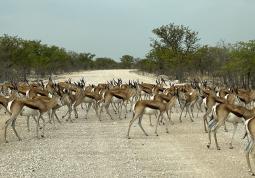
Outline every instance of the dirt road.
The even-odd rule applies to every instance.
[[[211,149],[207,149],[208,135],[203,133],[202,120],[202,113],[192,124],[187,118],[183,118],[183,123],[179,123],[178,118],[179,114],[175,113],[173,116],[174,125],[169,126],[169,134],[165,133],[165,127],[159,126],[159,137],[155,136],[154,131],[154,127],[150,127],[148,123],[148,119],[145,115],[143,123],[145,129],[149,134],[148,138],[144,135],[136,123],[131,129],[131,140],[126,138],[127,129],[131,116],[130,112],[128,118],[120,120],[116,118],[113,122],[103,113],[103,121],[99,122],[96,117],[94,111],[90,112],[88,120],[84,119],[84,113],[79,106],[79,118],[73,123],[67,123],[64,121],[55,128],[51,125],[46,125],[46,138],[42,139],[35,138],[35,127],[32,125],[33,130],[28,133],[25,122],[25,118],[20,117],[17,122],[17,129],[23,139],[22,141],[17,141],[11,129],[8,130],[8,138],[10,143],[5,144],[1,137],[0,148],[0,177],[110,177],[181,177],[185,178],[192,177],[250,177],[247,171],[246,163],[243,150],[243,141],[241,138],[243,135],[243,126],[239,126],[233,145],[234,149],[228,149],[228,141],[231,139],[232,125],[228,124],[229,132],[225,132],[221,128],[218,134],[219,142],[221,147],[221,151],[215,150],[214,141]],[[113,78],[140,79],[140,81],[153,82],[153,77],[143,76],[131,73],[127,70],[107,70],[105,71],[93,71],[62,76],[60,76],[60,80],[70,77],[77,79],[84,76],[88,83],[93,83],[104,82]],[[3,123],[7,117],[1,112],[1,135],[3,138]],[[67,108],[64,108],[57,113],[60,117]]]

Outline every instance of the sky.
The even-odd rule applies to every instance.
[[[143,58],[150,49],[151,38],[156,38],[152,33],[152,29],[171,23],[188,26],[193,30],[198,31],[201,44],[215,45],[221,40],[232,43],[239,41],[245,41],[255,39],[255,0],[0,0],[0,35],[6,34],[13,35],[26,39],[35,40],[41,40],[43,44],[56,45],[77,52],[89,52],[97,55],[95,57],[109,57],[118,60],[123,55],[129,54],[135,57]]]

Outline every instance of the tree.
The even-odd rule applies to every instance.
[[[152,42],[151,46],[154,48],[162,47],[171,49],[176,56],[181,56],[179,57],[185,56],[191,53],[195,52],[198,47],[198,43],[199,39],[197,35],[198,35],[198,32],[193,31],[187,27],[186,27],[182,25],[176,25],[173,23],[168,24],[170,25],[164,25],[158,28],[152,30],[152,32],[156,35],[157,39],[153,39]]]
[[[152,48],[148,54],[146,55],[147,59],[155,61],[157,67],[156,72],[162,74],[173,75],[180,80],[184,79],[186,71],[190,67],[184,64],[190,63],[189,59],[191,59],[193,54],[195,53],[199,46],[198,44],[199,38],[197,37],[198,33],[182,25],[175,25],[173,22],[168,25],[164,25],[158,28],[153,29],[152,31],[156,38],[152,39],[151,46]]]
[[[129,55],[123,55],[120,59],[121,63],[120,64],[121,68],[130,69],[128,68],[133,68],[133,67],[135,60],[133,56]]]
[[[255,62],[255,40],[251,40],[247,42],[239,42],[233,45],[232,46],[231,53],[231,57],[236,65],[232,65],[231,61],[228,62],[228,67],[232,70],[234,69],[232,68],[238,67],[239,71],[239,75],[241,76],[241,80],[243,81],[243,87],[248,88],[253,87],[255,86],[254,81],[255,83],[255,76],[253,70],[254,72]]]
[[[10,80],[14,78],[18,80],[21,80],[27,77],[27,75],[35,74],[38,77],[43,77],[46,75],[63,73],[64,72],[68,72],[87,69],[102,69],[107,68],[107,69],[119,67],[119,63],[111,59],[107,58],[101,58],[94,60],[95,55],[90,53],[79,53],[71,51],[66,51],[66,49],[58,47],[53,45],[51,46],[41,43],[41,41],[33,40],[26,40],[19,38],[15,36],[14,37],[6,35],[0,37],[0,80]]]
[[[96,58],[96,60],[94,62],[94,67],[97,69],[111,69],[118,68],[119,66],[119,64],[117,62],[110,58]]]

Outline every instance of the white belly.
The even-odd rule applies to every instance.
[[[212,113],[211,113],[215,119],[217,116],[216,109],[219,104],[220,103],[216,103],[212,108],[212,112],[211,110]]]
[[[141,96],[148,96],[149,94],[143,91],[141,91]]]
[[[83,101],[85,103],[89,103],[93,102],[93,99],[88,97],[85,97]]]
[[[24,106],[22,110],[20,115],[23,116],[39,116],[40,112],[38,110],[32,109],[26,106]]]
[[[229,114],[226,121],[232,123],[242,123],[242,119],[238,117],[232,113],[229,113]]]
[[[144,110],[144,114],[148,115],[152,115],[157,113],[159,111],[157,109],[153,109],[146,107]]]
[[[112,98],[112,103],[121,103],[122,101],[123,100],[118,98],[114,96]]]

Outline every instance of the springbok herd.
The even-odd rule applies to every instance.
[[[33,83],[25,82],[7,82],[0,84],[0,104],[11,117],[5,122],[4,131],[4,139],[7,143],[7,129],[10,124],[19,141],[21,139],[15,128],[16,119],[20,116],[27,116],[27,126],[29,131],[29,118],[32,117],[36,124],[36,134],[38,138],[43,137],[46,123],[51,123],[55,125],[55,119],[61,123],[56,111],[61,107],[65,106],[68,108],[66,114],[61,118],[66,118],[66,122],[73,122],[72,112],[77,119],[78,117],[77,107],[80,105],[86,112],[86,119],[92,106],[95,111],[99,121],[106,118],[100,117],[105,110],[108,116],[113,120],[112,114],[109,110],[109,106],[118,115],[119,119],[126,118],[128,112],[134,113],[127,129],[127,138],[130,138],[131,125],[138,119],[138,124],[144,134],[148,136],[142,125],[142,119],[144,114],[149,115],[150,121],[152,127],[151,116],[156,117],[155,133],[158,137],[157,129],[159,125],[164,125],[167,133],[170,122],[172,125],[171,114],[179,107],[181,111],[178,121],[182,122],[182,114],[188,115],[191,122],[193,122],[194,116],[194,109],[196,106],[197,112],[197,118],[199,112],[204,112],[203,121],[204,130],[208,135],[209,142],[206,147],[210,148],[211,144],[211,134],[213,133],[216,149],[220,149],[217,139],[217,131],[222,125],[226,131],[225,121],[232,123],[234,127],[232,138],[229,144],[229,148],[233,149],[232,141],[234,136],[239,123],[245,124],[244,137],[247,141],[245,148],[245,154],[249,172],[254,176],[250,163],[250,154],[255,162],[254,146],[255,128],[255,110],[254,106],[255,96],[255,91],[236,88],[229,88],[210,84],[206,81],[194,81],[186,83],[180,83],[176,81],[168,83],[162,78],[158,78],[155,84],[141,82],[132,80],[124,84],[121,79],[113,80],[95,85],[86,85],[84,78],[78,82],[66,81],[57,83],[50,78],[46,83],[42,81]]]

